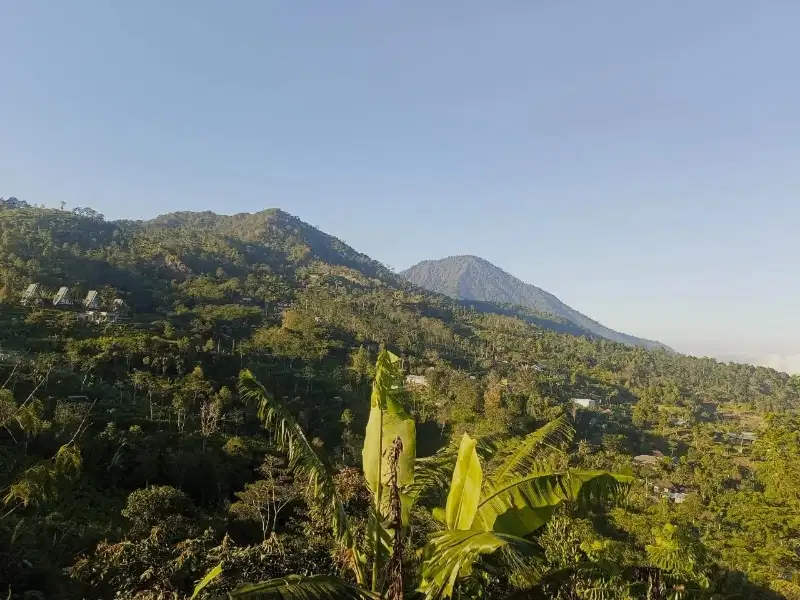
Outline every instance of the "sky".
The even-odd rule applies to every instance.
[[[667,343],[681,352],[750,361],[800,372],[800,95],[798,72],[800,1],[711,0],[568,2],[553,0],[445,0],[359,1],[187,0],[119,2],[104,0],[0,0],[3,47],[0,57],[0,194],[46,205],[90,206],[112,218],[146,218],[180,209],[236,213],[281,207],[395,269],[449,255],[475,253],[610,327]]]

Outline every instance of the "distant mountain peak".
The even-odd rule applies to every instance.
[[[455,255],[436,260],[425,260],[403,271],[401,275],[417,286],[460,300],[515,305],[551,315],[567,321],[588,334],[631,345],[639,346],[650,349],[659,348],[670,349],[661,343],[636,337],[610,329],[565,304],[552,294],[533,285],[526,283],[485,259],[474,255]]]

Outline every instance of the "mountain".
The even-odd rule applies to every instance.
[[[188,284],[194,278],[224,282],[239,295],[265,297],[266,290],[263,278],[269,274],[269,286],[286,287],[304,276],[303,271],[321,264],[350,270],[372,281],[399,288],[409,284],[378,262],[358,252],[340,240],[279,209],[269,209],[250,214],[221,215],[210,212],[176,212],[143,221],[105,221],[101,215],[89,209],[70,211],[39,208],[20,201],[0,200],[0,298],[18,296],[28,283],[36,281],[48,293],[65,284],[73,288],[73,295],[106,286],[118,289],[127,301],[146,311],[163,311],[165,303],[175,300],[177,286]]]
[[[323,232],[289,213],[273,208],[254,213],[241,213],[233,215],[222,215],[211,212],[179,212],[162,215],[144,223],[148,227],[177,229],[210,232],[256,244],[262,244],[296,262],[318,259],[330,264],[352,268],[372,277],[399,283],[400,279],[383,265],[364,254],[358,252],[339,239]]]
[[[194,277],[233,279],[227,286],[239,286],[239,295],[275,296],[284,283],[304,278],[304,270],[317,269],[320,264],[347,269],[386,287],[399,290],[408,287],[408,280],[422,288],[469,303],[480,312],[519,317],[542,328],[573,335],[592,335],[647,348],[657,348],[663,345],[612,331],[560,302],[557,298],[535,287],[527,285],[484,260],[474,257],[457,257],[419,264],[400,276],[336,238],[279,209],[229,215],[206,212],[175,212],[144,221],[104,221],[101,214],[85,207],[71,212],[37,208],[12,199],[0,201],[0,249],[8,259],[0,262],[0,296],[19,294],[29,282],[36,281],[49,291],[68,283],[76,294],[104,286],[115,287],[125,294],[125,299],[145,311],[163,311],[165,303],[176,301],[176,284],[197,288],[189,280]],[[268,285],[255,283],[263,272],[272,272],[274,279]]]
[[[567,305],[551,294],[535,286],[524,282],[484,259],[476,256],[449,256],[439,260],[423,261],[400,273],[412,283],[422,288],[464,301],[520,306],[563,319],[589,334],[611,340],[648,349],[670,349],[665,345],[655,341],[639,338],[612,330]]]
[[[312,520],[317,514],[291,462],[274,451],[288,429],[319,474],[353,498],[363,488],[361,438],[373,409],[369,397],[375,359],[381,345],[399,356],[409,385],[396,396],[416,422],[416,456],[429,456],[467,432],[510,450],[541,424],[571,413],[570,428],[552,427],[546,435],[562,446],[577,469],[630,468],[634,456],[656,451],[679,453],[679,482],[690,490],[698,527],[686,529],[687,548],[705,548],[719,562],[702,566],[731,588],[715,588],[721,595],[773,600],[779,596],[755,594],[742,580],[789,583],[781,578],[800,569],[799,561],[784,556],[798,536],[784,522],[797,516],[797,487],[770,488],[772,480],[796,483],[799,379],[767,368],[730,364],[606,341],[564,317],[535,308],[456,299],[418,287],[330,235],[278,209],[228,216],[207,213],[174,213],[146,221],[107,221],[93,209],[52,210],[0,198],[0,477],[4,505],[0,528],[0,585],[9,598],[155,598],[167,590],[188,599],[195,582],[222,562],[225,576],[211,583],[215,598],[255,578],[280,578],[290,573],[325,574],[336,571],[337,538]],[[670,540],[687,504],[649,500],[650,493],[585,539],[602,541],[601,531],[618,530],[628,565],[651,564],[646,550],[656,528]],[[707,443],[709,433],[747,430],[759,434],[757,445]],[[370,517],[364,503],[344,501],[341,506],[357,525]],[[575,398],[597,399],[604,410],[573,410]],[[53,293],[66,286],[75,304],[53,306]],[[87,311],[80,301],[94,289],[101,311]],[[762,448],[786,448],[789,453],[764,460]],[[418,509],[434,509],[435,496],[420,495]],[[544,308],[556,311],[555,299],[538,289]],[[280,545],[263,544],[270,531],[280,531]],[[719,532],[717,506],[731,507]],[[489,277],[507,301],[518,296]],[[299,509],[275,510],[276,498]],[[498,597],[496,580],[482,597]],[[568,443],[572,428],[585,445]],[[19,300],[33,282],[38,290]],[[778,533],[764,542],[765,527]],[[575,312],[562,311],[586,326]],[[417,529],[415,541],[430,532]]]

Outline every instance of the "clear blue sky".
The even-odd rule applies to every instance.
[[[565,2],[557,0],[327,1],[91,0],[0,0],[3,48],[0,59],[0,192],[36,203],[91,206],[110,217],[143,218],[174,210],[211,210],[228,213],[281,207],[395,268],[451,254],[478,254],[617,330],[661,340],[687,352],[800,355],[800,78],[800,1],[721,0]]]

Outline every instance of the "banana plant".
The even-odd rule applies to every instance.
[[[601,502],[624,491],[632,478],[599,471],[575,471],[567,469],[553,470],[553,454],[571,441],[574,431],[567,416],[563,416],[528,436],[500,461],[487,461],[488,465],[499,464],[486,473],[479,454],[477,441],[464,433],[457,455],[445,508],[434,509],[433,514],[443,524],[443,529],[432,535],[422,553],[423,559],[420,590],[428,600],[452,597],[462,580],[475,577],[477,570],[492,568],[496,573],[498,568],[510,581],[521,586],[533,586],[540,573],[541,553],[532,536],[550,520],[558,506],[566,502],[583,503]]]
[[[263,599],[272,598],[387,598],[391,600],[402,597],[402,546],[411,508],[416,497],[414,483],[416,448],[415,423],[401,405],[402,377],[397,356],[383,349],[378,356],[371,398],[371,404],[362,456],[365,479],[372,496],[372,503],[366,547],[358,548],[351,525],[327,465],[314,449],[302,429],[288,410],[270,396],[249,370],[241,371],[238,390],[243,398],[259,405],[259,415],[266,429],[273,433],[276,446],[287,455],[295,476],[307,480],[312,497],[331,515],[331,524],[335,540],[349,555],[349,562],[356,585],[331,576],[298,577],[293,576],[244,587],[232,593],[231,598]]]
[[[537,547],[531,536],[549,520],[557,506],[563,502],[603,500],[623,486],[628,479],[606,473],[556,470],[552,458],[571,441],[574,431],[568,418],[563,416],[517,442],[501,447],[493,439],[475,440],[464,434],[459,447],[448,446],[430,458],[416,459],[416,426],[401,404],[402,377],[397,357],[384,349],[378,356],[362,459],[365,479],[372,496],[365,546],[359,547],[328,467],[314,449],[289,411],[273,399],[249,371],[242,371],[239,382],[240,396],[259,405],[259,415],[266,429],[272,432],[278,449],[286,453],[296,477],[307,480],[312,498],[330,514],[335,542],[348,553],[354,583],[328,575],[303,577],[293,575],[243,587],[231,593],[229,597],[251,600],[319,600],[339,598],[400,600],[404,595],[403,552],[411,507],[431,491],[449,485],[446,506],[432,511],[444,528],[431,536],[421,553],[423,559],[419,589],[429,600],[451,597],[460,583],[485,567],[483,558],[497,558],[509,575],[524,584],[533,580]]]
[[[402,373],[399,368],[397,356],[385,350],[378,355],[370,405],[370,412],[362,454],[363,471],[373,499],[373,513],[371,537],[372,562],[371,591],[376,594],[381,586],[381,567],[387,563],[389,549],[383,541],[389,533],[393,538],[394,571],[393,578],[395,586],[402,581],[402,552],[403,530],[407,525],[414,498],[409,491],[414,482],[416,450],[416,432],[415,423],[402,406],[398,396],[402,388]]]

